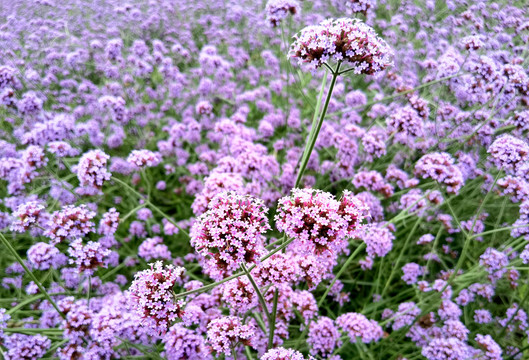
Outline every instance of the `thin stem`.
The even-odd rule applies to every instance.
[[[273,347],[273,343],[275,330],[276,318],[277,314],[278,294],[278,288],[275,289],[275,290],[273,302],[273,307],[271,315],[271,320],[269,328],[269,332],[268,349],[270,349]]]
[[[319,120],[315,129],[314,126],[314,122],[311,131],[311,135],[305,147],[299,171],[296,180],[295,184],[295,188],[298,188],[314,147],[323,123],[333,91],[339,71],[341,64],[339,61],[336,68],[332,73],[332,78],[331,82],[322,111],[320,115]]]
[[[29,269],[26,265],[23,260],[13,247],[9,241],[5,237],[1,232],[0,234],[0,239],[9,251],[13,255],[23,268],[28,275],[34,282],[44,296],[56,310],[62,318],[66,320],[66,316],[59,308],[39,281],[36,277]]]
[[[419,217],[415,223],[407,238],[394,266],[392,266],[390,275],[382,291],[381,297],[383,298],[393,277],[395,273],[395,270],[399,268],[398,267],[403,256],[406,250],[410,240],[411,239],[420,223],[423,219]]]
[[[221,284],[244,275],[246,273],[243,271],[230,276],[226,278],[211,284],[203,286],[203,287],[176,294],[175,298],[177,299],[192,294],[197,293],[201,293],[209,290]],[[290,239],[280,246],[267,254],[260,259],[260,263],[262,263],[275,254],[281,251],[289,245],[294,239]],[[255,264],[247,269],[251,272],[256,266]]]
[[[269,312],[263,295],[248,269],[243,263],[241,267],[245,273],[249,280],[257,295],[262,308],[265,314],[270,326],[271,320],[271,316]]]
[[[136,195],[136,196],[145,201],[144,205],[146,205],[152,209],[153,210],[157,212],[165,218],[173,225],[179,229],[179,231],[186,235],[188,238],[189,236],[188,232],[183,229],[168,215],[151,202],[150,200],[130,186],[130,185],[123,181],[115,177],[111,178],[116,181],[125,187]]]
[[[499,178],[502,172],[501,168],[496,176],[492,185],[489,191],[488,191],[479,207],[474,219],[472,226],[466,237],[463,245],[463,249],[460,256],[453,273],[451,275],[445,286],[441,292],[442,293],[448,285],[452,283],[458,272],[461,268],[464,260],[465,260],[472,237],[472,233],[478,218],[484,206],[491,194],[495,185]],[[459,226],[461,226],[459,221],[457,219]],[[449,203],[448,198],[446,203]]]
[[[360,252],[365,247],[365,243],[363,241],[349,257],[341,268],[338,272],[333,280],[324,293],[320,299],[318,303],[318,307],[321,307],[330,290],[341,275],[347,268],[354,259]]]

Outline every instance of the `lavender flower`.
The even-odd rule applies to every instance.
[[[283,19],[284,19],[290,14],[295,15],[299,12],[300,6],[297,0],[268,0],[265,8],[267,21],[274,27],[279,25]]]
[[[108,258],[111,252],[110,250],[106,249],[98,242],[90,241],[84,246],[81,239],[77,239],[70,244],[70,248],[68,250],[70,257],[70,264],[75,264],[79,272],[83,272],[88,275],[92,275],[97,268],[102,267],[107,267],[108,263]]]
[[[229,192],[219,193],[210,203],[208,211],[200,216],[191,229],[191,244],[207,261],[210,275],[215,279],[219,280],[239,268],[240,264],[251,263],[258,263],[260,258],[264,253],[264,238],[263,233],[270,229],[266,216],[268,209],[264,206],[262,201],[248,196],[243,196]]]
[[[184,272],[184,268],[168,265],[164,267],[161,261],[150,264],[151,268],[146,270],[136,273],[133,281],[129,290],[130,294],[130,301],[132,308],[138,316],[142,318],[142,325],[146,327],[146,331],[153,336],[164,335],[171,326],[172,322],[182,317],[183,311],[183,301],[175,301],[173,288]]]
[[[59,243],[67,239],[72,239],[82,237],[94,231],[95,224],[91,221],[96,214],[88,209],[85,204],[79,206],[69,205],[64,207],[59,211],[53,213],[47,225],[45,235],[51,239],[54,244]]]
[[[154,167],[160,164],[161,160],[161,157],[159,153],[154,152],[147,150],[133,150],[129,156],[128,155],[127,162],[128,162],[138,169],[148,167]]]
[[[251,340],[256,332],[252,325],[243,325],[240,318],[232,316],[225,316],[213,320],[208,324],[207,337],[208,341],[211,345],[214,351],[219,354],[223,353],[228,356],[231,352],[231,349],[235,348],[238,344],[247,345],[251,345]]]
[[[432,153],[422,156],[415,166],[415,175],[425,179],[429,178],[447,186],[447,193],[457,194],[464,183],[464,179],[461,171],[458,166],[454,165],[454,159],[447,153]]]
[[[91,186],[100,189],[105,181],[110,180],[111,174],[106,170],[107,160],[111,157],[99,150],[93,150],[84,154],[81,158],[77,167],[77,175],[80,182],[81,186]]]
[[[334,199],[332,195],[319,190],[307,189],[293,189],[291,196],[280,199],[278,203],[278,212],[275,217],[278,230],[285,232],[286,235],[295,239],[299,247],[308,253],[321,254],[327,251],[334,251],[343,247],[343,243],[346,236],[347,222],[339,213],[340,203]]]
[[[354,343],[359,339],[363,342],[367,343],[379,341],[382,337],[383,331],[380,325],[376,321],[367,319],[364,315],[356,313],[346,313],[339,316],[336,320],[336,324],[349,335],[350,341]]]
[[[10,227],[11,231],[24,232],[31,228],[34,225],[38,225],[40,219],[44,212],[42,211],[46,208],[38,201],[33,201],[25,203],[18,206],[16,211],[13,213],[14,221],[12,222]]]
[[[490,158],[494,165],[499,168],[502,168],[507,171],[516,172],[519,167],[529,159],[529,147],[527,143],[510,135],[503,135],[495,140],[488,149],[488,153],[490,154]]]
[[[260,360],[304,360],[303,354],[295,350],[291,349],[286,349],[282,347],[279,347],[268,350],[264,355],[261,356]]]
[[[331,59],[338,61],[345,61],[351,65],[355,74],[373,74],[380,71],[393,64],[392,59],[393,53],[384,40],[378,37],[372,28],[357,19],[342,18],[335,20],[330,19],[322,22],[318,25],[309,26],[301,30],[299,34],[295,36],[296,41],[292,44],[289,56],[298,59],[299,64],[308,63],[310,67],[314,69],[319,67],[325,62]]]

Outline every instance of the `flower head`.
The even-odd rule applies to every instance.
[[[265,12],[266,10],[266,17],[272,26],[278,26],[284,18],[286,18],[289,14],[294,15],[298,13],[300,6],[298,0],[269,0],[266,5]]]
[[[131,295],[130,297],[132,308],[143,320],[143,325],[147,327],[149,334],[155,336],[166,333],[172,322],[183,315],[183,301],[176,301],[174,297],[173,288],[184,272],[184,268],[171,265],[164,266],[160,260],[155,263],[150,264],[151,268],[140,272],[136,273],[133,281],[129,290]]]
[[[393,53],[385,41],[378,37],[373,29],[358,19],[343,18],[335,20],[329,19],[322,22],[318,25],[309,26],[301,30],[291,48],[289,56],[297,59],[300,64],[307,63],[314,69],[319,67],[325,62],[331,59],[347,62],[354,70],[355,74],[374,74],[393,64],[392,58]]]
[[[264,254],[264,233],[270,228],[266,214],[268,210],[261,200],[248,196],[239,195],[231,192],[224,192],[219,194],[210,202],[208,210],[198,218],[191,230],[191,244],[207,261],[210,275],[215,279],[221,279],[230,273],[238,269],[242,263],[258,263],[260,256]]]
[[[93,150],[84,154],[80,160],[77,169],[77,175],[80,182],[81,186],[91,186],[100,189],[105,181],[110,179],[111,175],[106,169],[107,161],[110,157],[100,150]]]
[[[250,325],[243,325],[240,318],[233,316],[225,316],[213,320],[208,324],[207,337],[209,342],[212,346],[213,350],[218,353],[223,353],[228,356],[231,352],[231,349],[239,344],[250,345],[251,340],[255,333],[255,329]]]

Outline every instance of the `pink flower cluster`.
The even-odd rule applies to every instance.
[[[264,233],[270,229],[266,215],[268,211],[261,200],[248,196],[244,196],[229,192],[222,192],[211,200],[207,211],[198,218],[191,230],[191,244],[203,258],[207,260],[207,271],[212,278],[219,280],[238,269],[241,264],[256,264],[264,253]]]
[[[312,69],[320,67],[324,63],[330,60],[347,62],[354,70],[354,74],[374,74],[392,65],[393,52],[383,39],[378,37],[373,29],[358,19],[342,18],[335,20],[329,19],[322,22],[318,25],[312,25],[305,28],[295,37],[295,41],[292,45],[289,56],[298,59],[299,64],[308,63]]]
[[[367,207],[362,201],[353,197],[350,192],[345,192],[340,202],[329,193],[313,189],[293,189],[290,196],[281,198],[278,203],[278,212],[275,217],[277,228],[291,238],[295,239],[300,251],[319,255],[327,251],[337,251],[342,249],[347,245],[346,238],[353,235],[361,228],[361,223],[367,212]]]
[[[183,301],[175,301],[173,287],[180,281],[185,270],[181,267],[177,267],[170,265],[164,267],[161,261],[150,264],[151,268],[146,270],[141,271],[135,274],[134,279],[129,289],[131,305],[133,309],[143,320],[143,325],[147,328],[150,335],[157,336],[165,334],[175,320],[182,317],[183,313]]]

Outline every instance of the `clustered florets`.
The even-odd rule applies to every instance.
[[[155,263],[150,264],[151,268],[140,272],[136,273],[130,288],[130,299],[133,310],[143,319],[143,324],[147,329],[148,333],[154,336],[165,334],[175,320],[182,317],[183,313],[183,301],[176,301],[173,288],[184,272],[184,268],[171,265],[164,266],[160,260]]]
[[[94,187],[100,189],[105,181],[110,180],[111,174],[106,170],[107,160],[111,157],[99,150],[93,150],[84,154],[80,160],[77,169],[77,175],[81,185]]]
[[[268,211],[261,200],[248,196],[244,196],[229,192],[222,192],[211,200],[208,210],[198,218],[191,230],[191,244],[207,261],[211,276],[215,279],[221,279],[230,273],[238,269],[241,264],[255,264],[259,262],[260,256],[264,254],[264,233],[270,229],[266,215]]]
[[[505,171],[516,172],[521,165],[527,162],[529,158],[529,145],[525,142],[510,135],[503,135],[495,140],[488,149],[488,153],[490,154],[490,158],[494,165],[505,170]]]
[[[298,59],[299,63],[308,63],[311,68],[317,68],[329,60],[344,61],[354,68],[354,73],[371,75],[384,69],[393,64],[393,53],[385,41],[378,37],[372,28],[361,21],[357,19],[342,18],[335,20],[329,19],[322,22],[318,25],[309,26],[301,30],[291,48],[289,56]]]
[[[48,223],[45,235],[49,237],[54,244],[59,243],[67,239],[72,239],[82,237],[94,231],[95,224],[91,220],[95,217],[96,213],[88,209],[86,205],[83,204],[79,206],[67,205],[60,210],[53,213]]]
[[[361,227],[361,223],[367,212],[367,207],[361,200],[357,199],[349,192],[345,192],[340,202],[329,193],[313,189],[293,189],[291,196],[281,198],[278,203],[278,211],[276,217],[276,225],[279,230],[284,232],[287,236],[296,240],[300,250],[308,253],[321,254],[327,251],[334,251],[342,249],[346,245],[345,240],[347,236],[353,236]]]
[[[38,225],[41,214],[43,214],[45,207],[38,201],[29,201],[31,202],[24,203],[18,206],[16,211],[13,214],[14,219],[11,225],[11,230],[18,232],[24,232],[31,228],[34,225]]]
[[[161,163],[161,155],[157,152],[151,152],[153,151],[142,149],[144,150],[133,150],[129,156],[128,155],[127,161],[137,169],[141,169],[147,167],[155,167]]]
[[[459,167],[454,164],[454,160],[449,153],[440,152],[442,153],[432,153],[425,155],[418,160],[415,166],[415,175],[424,179],[429,178],[445,185],[448,193],[453,194],[457,194],[463,185],[464,183],[464,177]]]
[[[251,340],[255,333],[255,329],[250,325],[245,325],[242,323],[240,318],[233,316],[225,316],[213,320],[208,324],[207,337],[209,342],[216,353],[228,355],[231,353],[231,349],[240,344],[245,345],[251,345]]]
[[[286,18],[289,14],[296,15],[299,11],[300,6],[297,0],[269,0],[267,3],[265,8],[267,21],[269,21],[272,26],[278,26],[284,18]]]
[[[111,251],[103,247],[100,242],[89,241],[85,246],[80,238],[71,243],[68,251],[70,256],[70,264],[75,264],[79,272],[83,272],[88,275],[92,275],[97,268],[102,267],[106,267],[108,264],[108,256],[110,255]]]

